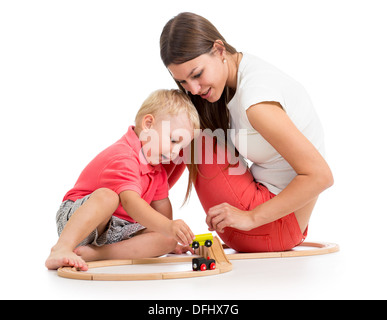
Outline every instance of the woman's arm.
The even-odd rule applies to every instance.
[[[296,171],[297,175],[282,192],[270,200],[256,207],[250,212],[245,212],[232,207],[226,204],[221,204],[210,209],[207,221],[211,230],[222,231],[224,227],[228,226],[243,230],[250,230],[257,227],[277,220],[305,206],[317,197],[320,193],[333,184],[333,178],[329,167],[324,159],[313,145],[296,127],[284,111],[279,103],[273,102],[266,102],[251,106],[247,111],[247,115],[251,124],[283,157],[292,167]]]
[[[299,131],[290,119],[279,103],[271,102],[257,104],[251,107],[247,111],[247,115],[249,120],[252,125],[277,151],[291,166],[296,171],[297,175],[282,192],[275,197],[252,210],[256,223],[260,225],[274,221],[303,207],[318,196],[322,192],[333,184],[333,177],[330,168],[322,156],[309,140]]]

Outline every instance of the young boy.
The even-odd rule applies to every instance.
[[[185,94],[177,90],[158,90],[150,95],[144,102],[137,114],[135,123],[122,138],[96,156],[83,170],[74,187],[65,196],[57,214],[57,225],[59,238],[46,262],[47,269],[56,269],[63,266],[72,266],[84,271],[88,269],[86,261],[109,259],[132,259],[159,256],[173,251],[178,243],[185,245],[192,243],[194,236],[189,227],[181,220],[172,220],[172,210],[168,195],[168,181],[166,172],[161,163],[168,163],[178,157],[179,151],[189,145],[194,136],[194,129],[199,129],[199,118],[196,110]]]

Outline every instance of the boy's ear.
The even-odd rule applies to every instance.
[[[147,114],[143,117],[142,122],[142,128],[143,130],[147,130],[151,129],[155,121],[154,116],[150,114]]]

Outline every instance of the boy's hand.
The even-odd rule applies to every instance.
[[[193,254],[195,253],[194,249],[188,245],[189,246],[183,246],[179,244],[177,244],[176,248],[170,253],[177,254],[183,254],[189,251],[190,252]]]
[[[186,246],[192,243],[194,238],[194,234],[193,233],[186,223],[182,220],[172,220],[170,224],[169,232],[170,236],[174,238],[179,243],[185,246]]]

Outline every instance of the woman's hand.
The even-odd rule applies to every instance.
[[[209,209],[206,220],[207,225],[209,226],[209,231],[215,231],[223,233],[225,227],[230,227],[241,230],[248,231],[255,228],[254,223],[253,216],[251,211],[243,211],[227,203],[223,203]]]

